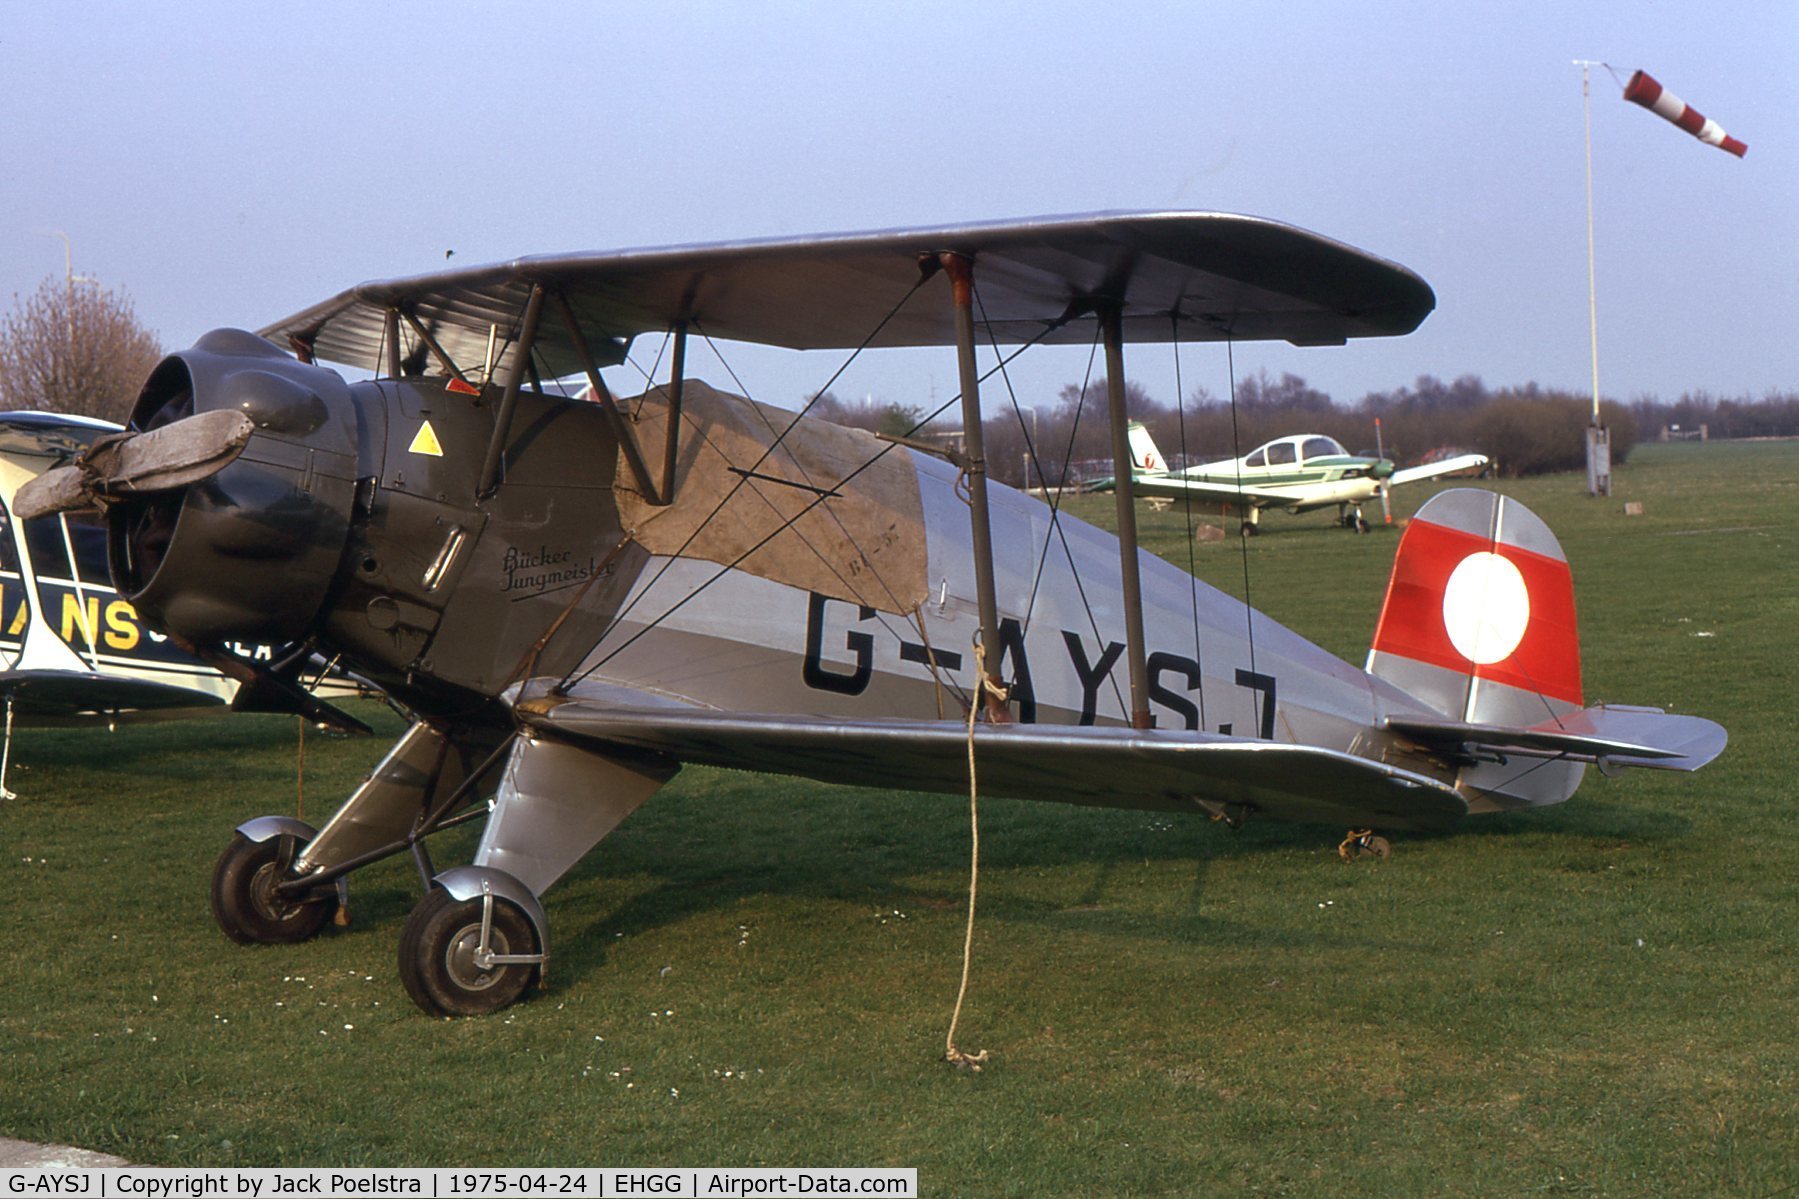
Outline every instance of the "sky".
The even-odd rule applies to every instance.
[[[1127,209],[1252,213],[1307,228],[1409,266],[1434,286],[1438,307],[1416,334],[1331,348],[1189,345],[1177,359],[1182,389],[1229,395],[1231,375],[1295,373],[1344,404],[1430,376],[1590,391],[1584,114],[1578,58],[1607,62],[1591,72],[1599,378],[1606,397],[1755,396],[1799,387],[1799,7],[1788,0],[1501,2],[905,3],[408,3],[0,0],[0,78],[8,83],[0,136],[0,305],[65,272],[65,235],[74,273],[129,294],[140,320],[175,350],[216,326],[260,327],[367,280],[522,256]],[[932,407],[956,392],[953,351],[913,350],[866,354],[833,388],[841,396]],[[843,357],[733,347],[725,355],[753,396],[790,407],[829,379]],[[1620,99],[1622,79],[1639,66],[1750,147],[1740,161]],[[1087,371],[1085,349],[1034,350],[1009,371],[1021,402],[1046,403]],[[1148,345],[1127,354],[1127,371],[1163,402],[1176,399],[1174,351]],[[694,351],[689,372],[729,387],[720,364]]]

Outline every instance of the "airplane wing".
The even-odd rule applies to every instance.
[[[1390,485],[1397,486],[1486,466],[1490,460],[1487,456],[1479,454],[1465,454],[1453,458],[1395,471],[1389,478]]]
[[[686,320],[713,337],[802,349],[955,344],[952,306],[940,296],[920,296],[892,311],[943,250],[973,256],[982,333],[1003,342],[1090,343],[1094,334],[1087,322],[1061,319],[1089,313],[1096,300],[1120,304],[1125,339],[1134,341],[1283,339],[1299,344],[1338,344],[1349,338],[1407,334],[1427,316],[1436,301],[1427,283],[1406,268],[1304,230],[1259,218],[1217,213],[1143,212],[1041,218],[982,224],[521,258],[505,263],[365,283],[259,331],[279,344],[305,343],[317,358],[368,368],[379,360],[389,308],[413,316],[461,367],[483,363],[495,325],[501,346],[518,323],[533,285],[548,284],[567,298],[585,338],[618,342]],[[549,377],[579,372],[582,357],[558,313],[546,311],[536,349]]]
[[[220,697],[181,686],[99,673],[56,669],[0,670],[0,697],[20,720],[31,722],[126,712],[169,712],[179,709],[220,708],[224,702]]]
[[[1134,494],[1140,498],[1165,498],[1269,506],[1292,505],[1296,499],[1295,495],[1246,485],[1241,487],[1180,478],[1176,476],[1135,476],[1132,481]],[[1106,487],[1096,489],[1111,490]]]
[[[978,724],[974,734],[978,784],[982,794],[1123,808],[1196,812],[1207,802],[1287,821],[1423,829],[1448,828],[1467,812],[1460,794],[1434,779],[1374,761],[1325,749],[1205,733],[1098,726]],[[517,716],[533,734],[574,744],[607,756],[652,754],[692,763],[811,778],[824,782],[954,794],[968,789],[968,729],[958,721],[861,720],[717,711],[652,701],[639,693],[617,690],[602,698],[536,697],[517,704]],[[615,699],[638,699],[638,706],[620,706]]]

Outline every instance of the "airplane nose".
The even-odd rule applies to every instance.
[[[298,362],[265,340],[237,330],[219,330],[157,366],[139,399],[130,426],[138,431],[172,428],[220,410],[240,412],[253,423],[253,431],[240,455],[211,476],[176,489],[114,503],[109,509],[109,553],[116,586],[152,623],[200,645],[235,639],[275,642],[300,638],[314,627],[348,542],[358,467],[357,417],[347,384],[332,371]]]
[[[302,638],[315,627],[349,541],[361,453],[358,412],[345,382],[333,372],[296,361],[262,338],[237,330],[218,330],[158,365],[140,394],[127,432],[73,465],[44,475],[39,494],[23,497],[46,512],[99,505],[108,513],[110,571],[121,594],[154,626],[204,647],[235,639],[274,643]]]
[[[1382,480],[1389,478],[1395,472],[1395,464],[1391,461],[1383,458],[1377,461],[1368,473],[1373,479]]]

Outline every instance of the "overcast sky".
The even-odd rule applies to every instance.
[[[365,280],[515,256],[1120,209],[1190,208],[1255,214],[1297,224],[1406,264],[1433,284],[1439,306],[1416,335],[1333,348],[1240,345],[1236,372],[1295,372],[1345,404],[1427,374],[1588,390],[1589,360],[1581,57],[1647,71],[1750,147],[1740,162],[1620,99],[1620,80],[1595,67],[1592,102],[1601,387],[1609,398],[1799,391],[1799,6],[1788,0],[1585,0],[1579,3],[977,3],[350,3],[4,2],[0,41],[7,114],[0,121],[0,301],[62,275],[67,234],[75,272],[129,293],[143,322],[175,349],[216,325],[259,327]],[[950,398],[957,374],[949,351],[875,355],[836,390],[911,404]],[[756,397],[787,405],[829,376],[835,357],[745,352],[734,361]],[[1044,351],[1012,374],[1025,402],[1045,402],[1085,369],[1085,351]],[[1194,345],[1180,359],[1184,384],[1227,393],[1224,350]],[[1174,399],[1171,351],[1145,346],[1127,364],[1159,399]],[[707,354],[694,354],[693,373],[729,385]]]

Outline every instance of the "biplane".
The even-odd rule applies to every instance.
[[[1229,214],[1108,213],[937,228],[531,258],[361,285],[260,331],[217,330],[154,369],[114,456],[75,461],[19,494],[21,509],[104,511],[114,581],[146,619],[200,647],[248,638],[337,657],[390,692],[417,720],[323,827],[270,815],[240,825],[214,870],[212,909],[226,935],[243,943],[300,942],[318,933],[346,900],[346,876],[376,860],[411,853],[425,893],[398,938],[404,989],[428,1013],[475,1014],[506,1007],[542,978],[551,958],[542,894],[687,763],[894,789],[964,792],[973,753],[982,793],[1213,816],[1320,822],[1356,831],[1445,828],[1472,812],[1555,804],[1571,795],[1587,764],[1695,769],[1723,749],[1725,730],[1702,718],[1582,702],[1569,566],[1548,530],[1519,504],[1487,491],[1448,491],[1406,530],[1367,668],[1359,670],[1137,547],[1123,400],[1126,345],[1276,338],[1310,346],[1410,332],[1435,305],[1430,287],[1407,269],[1289,225]],[[810,349],[953,346],[967,446],[957,461],[773,408],[688,377],[693,338]],[[1116,537],[987,479],[981,433],[982,345],[994,362],[1044,343],[1103,348],[1118,486]],[[472,862],[439,870],[427,851],[433,834],[473,819],[485,822]],[[640,394],[621,397],[605,378],[640,338],[660,348]],[[348,383],[324,361],[375,369],[376,378]]]
[[[1370,528],[1361,508],[1378,497],[1387,520],[1391,519],[1391,488],[1483,468],[1490,462],[1484,454],[1460,454],[1402,469],[1380,452],[1372,456],[1350,454],[1336,439],[1320,434],[1295,434],[1274,439],[1237,458],[1227,458],[1172,470],[1145,424],[1130,422],[1127,436],[1132,451],[1133,492],[1143,499],[1175,501],[1196,508],[1218,508],[1239,517],[1242,535],[1256,534],[1263,509],[1285,510],[1296,514],[1336,506],[1339,523],[1360,533]],[[1115,485],[1114,478],[1097,481],[1091,490],[1110,491]]]

